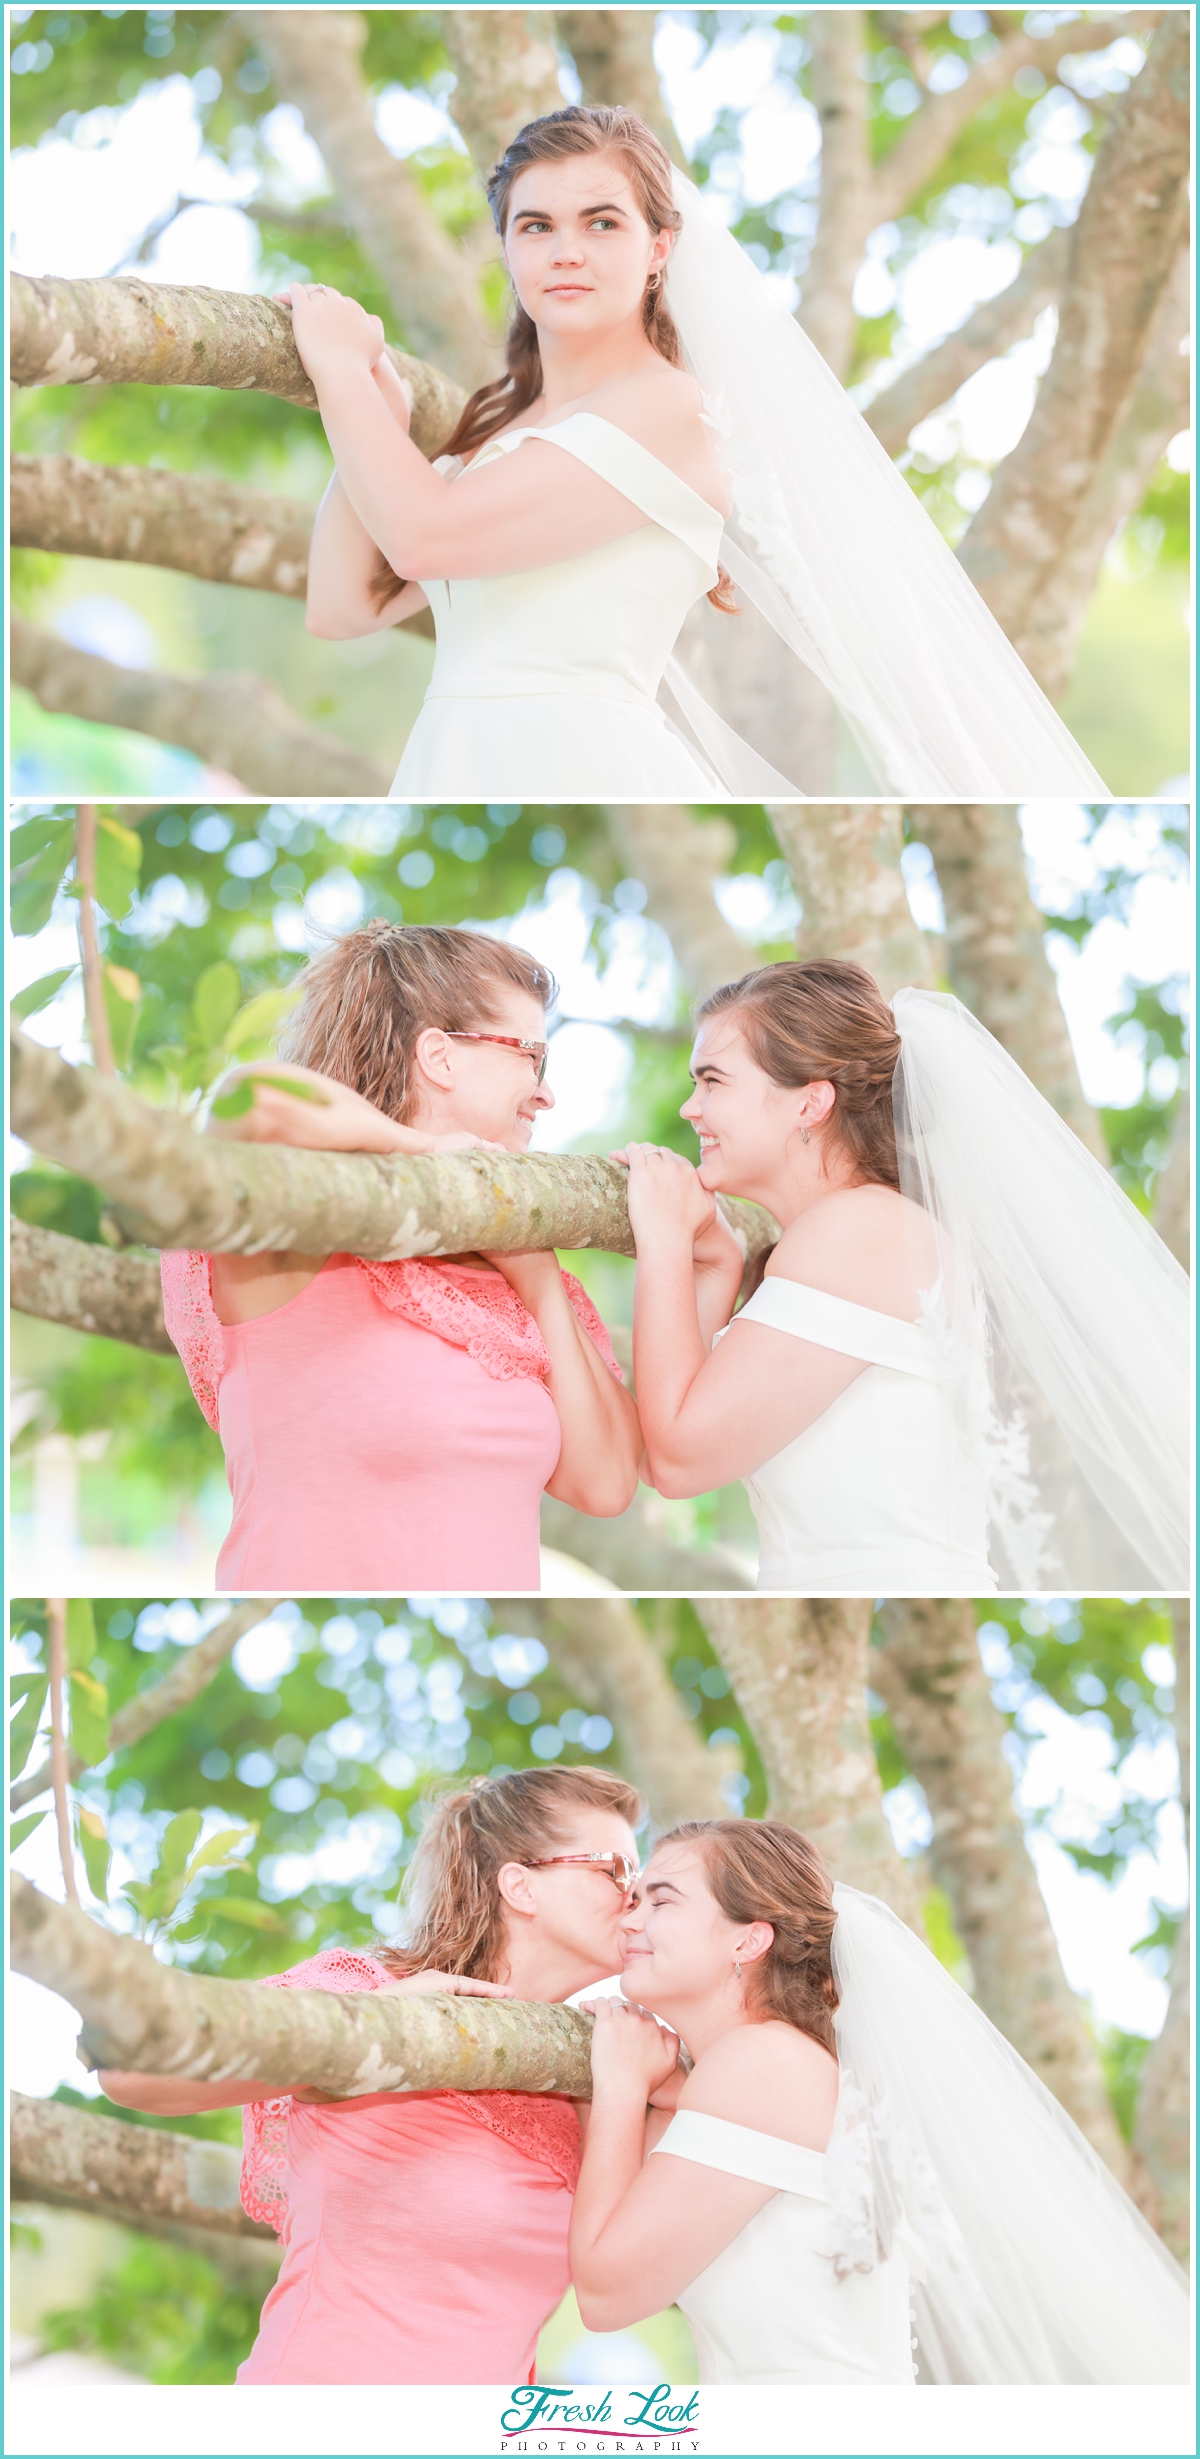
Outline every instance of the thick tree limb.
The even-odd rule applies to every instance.
[[[11,1955],[14,1968],[67,1999],[85,2018],[79,2044],[84,2064],[207,2082],[253,2079],[281,2091],[305,2084],[347,2098],[388,2091],[504,2089],[590,2097],[589,2020],[564,2006],[463,1998],[336,1996],[317,1991],[283,1992],[181,1972],[158,1962],[147,1946],[108,1931],[83,1914],[51,1901],[14,1873],[11,1882]]]
[[[1101,139],[1089,184],[1073,232],[1054,353],[1020,442],[998,467],[991,491],[959,546],[960,559],[1020,654],[1039,629],[1037,607],[1045,583],[1066,550],[1099,465],[1108,451],[1145,359],[1161,298],[1178,254],[1185,225],[1189,149],[1190,23],[1186,11],[1166,10],[1140,73],[1115,105]]]
[[[621,804],[606,807],[607,827],[618,859],[629,875],[641,880],[647,891],[647,913],[665,930],[689,992],[697,1000],[749,970],[752,954],[721,913],[714,896],[714,881],[726,871],[736,840],[731,824],[722,818],[695,819],[684,807],[671,804]]]
[[[541,1639],[573,1691],[586,1706],[605,1715],[613,1725],[622,1771],[647,1799],[656,1826],[663,1828],[684,1819],[723,1817],[728,1810],[720,1789],[725,1765],[708,1748],[686,1715],[678,1690],[630,1604],[623,1599],[571,1600],[521,1601],[520,1620]],[[507,1617],[515,1613],[511,1599],[496,1604]]]
[[[500,352],[485,323],[476,270],[437,219],[407,162],[392,155],[377,133],[373,106],[360,63],[367,26],[358,10],[305,8],[249,10],[242,19],[264,55],[280,95],[297,107],[324,160],[349,226],[383,279],[396,312],[417,351],[429,354],[470,391],[500,373]]]
[[[156,2233],[155,2222],[172,2230],[195,2229],[276,2248],[276,2234],[269,2226],[252,2221],[240,2206],[240,2154],[230,2145],[122,2122],[105,2115],[13,2092],[10,2111],[11,2189],[13,2199],[89,2211],[95,2216]]]
[[[950,1900],[956,1930],[970,1960],[978,2003],[1055,2095],[1118,2175],[1125,2176],[1129,2163],[1079,2001],[1069,1987],[1012,1792],[1012,1774],[1004,1753],[1005,1722],[994,1706],[979,1654],[975,1609],[970,1600],[920,1599],[887,1602],[880,1615],[884,1645],[871,1651],[869,1679],[885,1700],[905,1761],[925,1793],[933,1825],[931,1872]]]
[[[877,209],[868,144],[865,85],[858,70],[866,45],[866,13],[854,7],[815,9],[807,22],[812,49],[811,90],[821,129],[819,220],[810,259],[803,278],[799,321],[835,373],[844,379],[848,368],[857,321],[851,295],[868,234],[882,215]]]
[[[206,1637],[181,1654],[174,1666],[156,1683],[127,1702],[112,1719],[109,1737],[110,1756],[133,1747],[168,1717],[190,1705],[208,1685],[244,1634],[269,1618],[279,1599],[262,1598],[232,1608]],[[10,1789],[10,1810],[15,1811],[50,1788],[51,1769],[48,1761],[31,1773],[24,1774]],[[83,1762],[72,1752],[66,1773],[76,1783],[85,1771]]]
[[[690,1595],[698,1591],[749,1590],[754,1584],[751,1576],[729,1551],[716,1548],[695,1549],[673,1543],[658,1523],[657,1497],[639,1493],[624,1514],[599,1520],[551,1497],[542,1497],[541,1536],[544,1544],[587,1565],[630,1595],[673,1594]]]
[[[187,750],[236,777],[249,791],[281,796],[383,799],[389,789],[387,775],[353,747],[304,725],[273,686],[251,673],[230,671],[185,678],[125,667],[73,646],[15,616],[10,627],[12,683],[30,690],[43,708],[105,725],[130,729]]]
[[[121,1252],[32,1225],[13,1215],[10,1219],[10,1300],[16,1311],[160,1353],[175,1354],[163,1320],[160,1272],[157,1259],[134,1251]]]
[[[200,386],[269,393],[303,407],[315,407],[316,395],[296,353],[289,311],[264,296],[153,282],[139,275],[73,280],[12,275],[10,287],[11,377],[20,386],[129,383]],[[411,432],[421,451],[435,455],[456,422],[465,396],[461,385],[438,368],[389,346],[388,356],[414,390]]]
[[[657,134],[672,160],[685,170],[689,166],[663,98],[653,53],[657,11],[644,8],[617,9],[589,8],[555,12],[557,24],[579,74],[584,102],[589,105],[628,106],[637,112]]]
[[[912,919],[900,859],[903,841],[900,808],[892,804],[770,805],[767,812],[803,909],[795,946],[800,958],[836,957],[862,965],[874,976],[889,999],[902,986],[933,987],[936,977],[935,947]]]
[[[696,1597],[694,1603],[757,1744],[769,1785],[768,1813],[798,1828],[817,1846],[833,1876],[878,1895],[920,1934],[922,1927],[914,1874],[895,1849],[887,1824],[865,1702],[872,1600],[757,1597],[750,1599]]]
[[[1045,943],[1046,919],[1030,896],[1018,813],[1012,807],[941,804],[910,809],[911,825],[932,853],[945,907],[947,967],[952,988],[1023,1069],[1024,1073],[1101,1161],[1108,1160],[1099,1120],[1085,1097]]]
[[[1191,1154],[1189,1089],[1185,1075],[1175,1099],[1167,1158],[1155,1191],[1154,1226],[1184,1269],[1191,1271]]]
[[[1187,1913],[1178,1932],[1172,1960],[1169,2001],[1163,2028],[1147,2054],[1138,2101],[1134,2141],[1140,2172],[1135,2192],[1147,2215],[1180,2261],[1187,2261],[1190,2238],[1189,2187],[1191,2096],[1190,2065],[1191,2013],[1191,1916]],[[1190,1835],[1191,1791],[1191,1613],[1187,1598],[1171,1601],[1176,1663],[1174,1723],[1179,1754],[1181,1804],[1187,1840]]]
[[[80,1071],[18,1031],[12,1040],[12,1126],[39,1151],[97,1184],[114,1198],[121,1227],[140,1244],[223,1252],[297,1251],[318,1256],[343,1252],[378,1258],[558,1247],[633,1252],[622,1169],[598,1158],[560,1155],[345,1155],[230,1142],[198,1135],[186,1117],[149,1108],[127,1086]],[[778,1228],[759,1207],[736,1205],[726,1215],[745,1243],[748,1259],[778,1238]]]
[[[876,397],[864,414],[868,424],[892,457],[902,451],[915,427],[956,393],[977,370],[1031,332],[1038,315],[1058,298],[1067,261],[1070,233],[1060,229],[1028,252],[1014,281],[995,297],[980,304],[959,328],[906,369]]]
[[[564,106],[551,18],[541,10],[486,8],[452,8],[441,13],[439,29],[457,79],[446,106],[467,143],[480,178],[485,182],[522,125]]]
[[[304,598],[314,510],[302,501],[208,477],[160,469],[103,466],[71,455],[17,455],[12,459],[10,503],[12,544],[52,552],[161,566],[205,580],[270,591],[293,598]]]

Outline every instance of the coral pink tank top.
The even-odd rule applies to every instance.
[[[419,1261],[380,1264],[334,1255],[299,1295],[270,1313],[233,1327],[220,1324],[212,1301],[210,1260],[205,1254],[165,1253],[162,1262],[165,1319],[201,1409],[222,1436],[234,1518],[217,1564],[218,1587],[323,1593],[538,1589],[538,1501],[559,1459],[561,1428],[545,1383],[551,1365],[537,1325],[503,1276],[478,1267]],[[603,1325],[577,1281],[563,1275],[570,1302],[613,1373],[619,1374]]]
[[[530,2378],[539,2330],[568,2287],[567,2234],[580,2157],[578,2122],[570,2102],[536,2095],[443,2093],[369,2096],[342,2104],[316,2106],[284,2098],[246,2111],[243,2201],[251,2216],[276,2225],[285,2247],[282,2269],[264,2304],[258,2339],[236,2376],[240,2384],[520,2384]],[[333,1949],[274,1979],[276,1985],[369,1992],[390,1976],[371,1958]]]

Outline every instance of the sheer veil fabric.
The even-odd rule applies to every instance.
[[[831,695],[869,771],[867,791],[931,800],[1106,794],[1101,780],[1032,678],[936,528],[817,350],[686,177],[676,170],[673,193],[684,221],[668,264],[666,293],[688,368],[698,382],[734,496],[721,554],[734,583]],[[732,796],[750,799],[780,791],[779,774],[710,707],[675,657],[666,668],[665,688]],[[790,795],[815,790],[801,779],[785,787]]]
[[[935,1957],[880,1900],[840,1883],[834,1887],[833,1969],[842,2001],[834,2021],[841,2074],[838,2112],[826,2159],[833,2201],[834,2266],[843,2277],[886,2260],[896,2239],[921,2241],[913,2267],[913,2299],[921,2381],[963,2384],[1176,2384],[1189,2380],[1191,2345],[1189,2287],[1184,2273],[1059,2103]]]
[[[937,1287],[925,1293],[925,1321],[945,1345],[964,1456],[982,1463],[988,1496],[989,1554],[1001,1588],[1185,1592],[1190,1586],[1189,1280],[1143,1216],[988,1031],[952,996],[906,988],[892,1002],[901,1051],[893,1088],[902,1191],[935,1222],[944,1267]]]

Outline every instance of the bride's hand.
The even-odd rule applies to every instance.
[[[628,1207],[636,1245],[654,1236],[673,1233],[686,1237],[691,1245],[710,1234],[716,1214],[715,1197],[702,1185],[697,1168],[673,1150],[646,1143],[632,1143],[608,1156],[629,1169]]]
[[[442,1973],[434,1970],[424,1970],[386,1982],[373,1994],[377,1996],[392,1995],[463,1995],[511,1999],[516,1995],[510,1987],[466,1976]]]
[[[619,1997],[606,1996],[580,2003],[595,2018],[591,2049],[591,2065],[594,2091],[610,2086],[637,2090],[644,2105],[676,2070],[680,2044],[677,2034],[661,2026],[653,2015]]]
[[[370,375],[386,347],[382,320],[366,312],[360,304],[326,285],[293,282],[285,292],[275,294],[276,302],[291,308],[296,350],[306,371],[315,382],[337,364],[359,364]]]

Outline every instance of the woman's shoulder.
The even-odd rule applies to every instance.
[[[722,514],[727,506],[728,488],[716,460],[710,431],[703,420],[700,387],[687,371],[661,360],[611,382],[578,405],[581,411],[603,418],[623,432]]]
[[[769,1260],[766,1276],[792,1279],[834,1297],[881,1311],[911,1316],[918,1292],[936,1275],[938,1256],[934,1226],[919,1206],[889,1186],[872,1184],[834,1189],[810,1206],[785,1229]]]
[[[835,2059],[814,2038],[781,2020],[744,2024],[724,2035],[698,2058],[679,2096],[678,2107],[780,2137],[811,2149],[824,2150],[836,2109],[839,2071]]]

